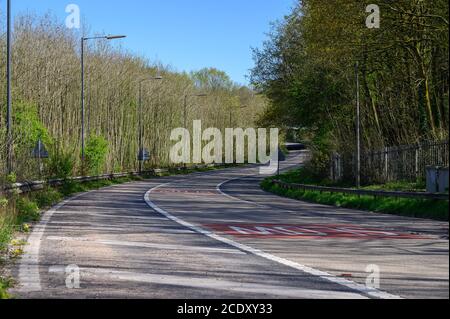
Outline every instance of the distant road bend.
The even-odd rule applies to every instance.
[[[449,286],[448,223],[377,214],[295,201],[263,192],[258,186],[262,178],[255,166],[198,173],[187,176],[167,177],[115,186],[79,195],[62,203],[46,213],[40,224],[36,226],[29,238],[24,257],[15,270],[19,285],[12,293],[21,298],[252,298],[256,299],[275,298],[353,299],[358,298],[449,298]],[[292,152],[282,168],[300,164],[302,152]],[[73,276],[79,269],[80,285],[71,285]],[[376,285],[379,271],[379,287]]]

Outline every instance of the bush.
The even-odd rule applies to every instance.
[[[38,220],[40,215],[39,212],[39,208],[37,204],[24,197],[22,197],[17,199],[16,203],[16,207],[18,215],[18,219],[20,220],[20,224],[26,221],[36,221]]]
[[[8,175],[7,174],[6,180],[8,184],[13,184],[17,182],[17,177],[16,173],[13,172]]]
[[[60,189],[60,193],[64,196],[70,196],[70,195],[86,191],[86,187],[80,183],[72,181],[66,181],[62,186]]]
[[[11,296],[7,293],[7,289],[11,288],[12,284],[12,282],[11,280],[3,279],[1,276],[0,279],[0,300],[5,299],[9,299]]]
[[[47,149],[53,145],[53,140],[49,134],[47,128],[42,122],[39,115],[37,104],[30,102],[18,100],[14,102],[13,122],[14,142],[15,166],[17,177],[19,181],[35,178],[37,174],[37,160],[31,157],[31,152],[35,147],[38,141],[41,140]],[[34,167],[36,170],[30,169]]]
[[[8,204],[8,200],[5,198],[0,198],[0,208],[6,208]]]
[[[51,206],[55,204],[60,201],[61,201],[62,197],[61,193],[60,193],[54,189],[50,188],[47,188],[49,189],[33,194],[33,201],[37,204],[39,208],[46,208]]]
[[[88,173],[94,175],[99,175],[101,172],[106,161],[106,157],[108,153],[108,143],[104,137],[100,136],[94,136],[90,137],[85,149],[85,154],[86,168]]]
[[[63,152],[61,153],[56,152],[50,158],[47,167],[48,173],[47,175],[52,178],[57,178],[66,179],[72,176],[74,167],[74,159],[72,154]]]

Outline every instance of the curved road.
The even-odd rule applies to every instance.
[[[283,198],[261,191],[258,185],[262,178],[255,167],[246,167],[151,180],[120,185],[79,195],[48,211],[29,237],[24,256],[15,271],[19,284],[13,292],[18,298],[175,298],[179,299],[206,298],[449,298],[448,223],[369,213],[302,202]],[[302,162],[302,153],[294,153],[283,165],[283,169]]]

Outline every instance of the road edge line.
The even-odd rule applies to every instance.
[[[370,297],[381,299],[403,299],[399,296],[395,295],[348,280],[343,278],[337,277],[331,274],[312,268],[306,266],[265,252],[261,250],[253,248],[249,246],[241,244],[232,240],[218,235],[212,232],[192,224],[172,215],[152,202],[150,198],[151,193],[156,190],[172,184],[172,181],[152,188],[145,194],[144,199],[148,206],[155,211],[173,221],[198,233],[249,253],[284,265],[334,283],[348,288]]]
[[[93,192],[113,188],[120,185],[113,185],[80,193],[72,196],[55,205],[44,213],[37,224],[35,224],[31,233],[28,237],[23,253],[20,260],[18,274],[18,286],[15,290],[19,293],[23,293],[38,292],[42,291],[39,268],[39,258],[41,242],[45,232],[46,227],[55,213],[70,202]],[[129,183],[119,184],[122,185]]]

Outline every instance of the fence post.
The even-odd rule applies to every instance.
[[[334,152],[331,156],[330,171],[330,175],[332,176],[330,176],[333,182],[335,182],[335,159]]]
[[[389,148],[387,147],[386,146],[384,151],[385,163],[385,182],[389,182],[389,164],[388,166],[389,156],[388,157]]]
[[[420,172],[419,171],[419,148],[416,148],[415,153],[415,167],[416,179],[420,178],[419,177]]]

